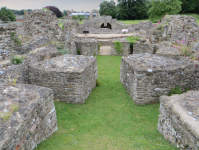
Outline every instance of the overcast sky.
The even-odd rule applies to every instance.
[[[99,4],[104,1],[102,0],[0,0],[0,7],[2,7],[4,6],[10,9],[20,10],[23,9],[40,9],[46,6],[54,6],[58,7],[61,11],[66,10],[72,10],[72,9],[76,11],[90,11],[93,9],[99,9]],[[116,2],[117,2],[117,0],[113,0]],[[109,1],[111,0],[107,0]]]

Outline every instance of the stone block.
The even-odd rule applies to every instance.
[[[199,116],[199,105],[198,101],[199,97],[199,92],[197,91],[187,91],[189,92],[180,95],[166,96],[161,96],[160,99],[160,112],[158,124],[158,129],[165,139],[172,143],[172,144],[177,146],[179,148],[185,150],[198,150],[199,148]]]
[[[31,150],[35,148],[39,143],[47,138],[54,133],[57,129],[57,124],[56,113],[53,98],[53,92],[51,89],[43,87],[33,85],[29,85],[17,84],[14,87],[2,82],[0,84],[0,107],[1,105],[0,112],[1,117],[0,120],[0,149],[2,150],[6,149],[7,150],[14,150],[22,149]],[[42,114],[43,111],[43,116]]]
[[[56,98],[63,102],[81,104],[85,102],[91,92],[95,87],[96,86],[97,72],[97,68],[96,59],[95,57],[91,57],[79,55],[66,55],[58,57],[48,60],[32,64],[30,64],[29,72],[29,76],[30,84],[34,84],[46,87],[52,88],[54,92]]]
[[[160,95],[167,95],[173,87],[179,86],[183,89],[187,88],[192,89],[194,83],[195,77],[194,64],[185,60],[175,60],[170,58],[157,56],[152,54],[134,54],[126,57],[122,57],[120,73],[120,78],[121,82],[125,87],[132,98],[137,105],[143,105],[153,103],[158,103]]]

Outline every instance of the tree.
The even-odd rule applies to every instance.
[[[113,17],[114,19],[116,16],[116,9],[115,2],[112,0],[110,2],[106,1],[104,1],[101,3],[100,4],[100,10],[99,11],[100,15],[108,15]]]
[[[148,12],[150,20],[154,21],[155,20],[160,20],[166,13],[170,15],[174,15],[179,13],[181,10],[181,6],[182,2],[179,0],[152,0],[151,3],[152,7],[150,8]]]
[[[67,16],[67,11],[65,9],[63,12],[64,16]]]
[[[147,13],[148,9],[148,5],[147,5],[148,0],[135,0],[137,1],[133,0],[118,0],[119,4],[118,2],[117,9],[117,15],[116,15],[118,19],[122,19],[123,20],[127,19],[132,20],[137,19],[141,20],[139,19],[144,19],[148,17]]]
[[[1,17],[6,18],[6,17],[9,18],[10,21],[16,21],[16,18],[13,12],[5,7],[3,7],[0,9],[0,19]],[[7,16],[5,17],[5,16]],[[4,17],[3,17],[4,16]]]
[[[43,7],[54,12],[58,19],[59,18],[63,17],[63,14],[57,7],[53,6],[45,6],[47,7]]]
[[[198,8],[199,4],[199,0],[180,0],[182,3],[182,9],[181,13],[184,13],[182,14],[187,13],[195,13],[199,14],[199,6]]]
[[[82,20],[84,17],[85,16],[79,15],[78,14],[78,18],[81,22]]]

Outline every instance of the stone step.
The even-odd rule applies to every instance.
[[[100,49],[100,55],[111,55],[111,46],[101,46]]]
[[[98,43],[99,42],[101,46],[110,46],[111,44],[110,40],[108,40],[98,39]]]

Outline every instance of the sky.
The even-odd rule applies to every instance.
[[[71,10],[73,9],[75,11],[92,11],[90,10],[95,9],[99,10],[99,4],[104,1],[102,0],[0,0],[0,7],[4,7],[4,6],[10,9],[20,10],[23,9],[41,9],[46,6],[54,6],[58,7],[61,11],[66,10]],[[116,2],[117,2],[117,0],[113,0]],[[109,1],[111,0],[107,0]]]

